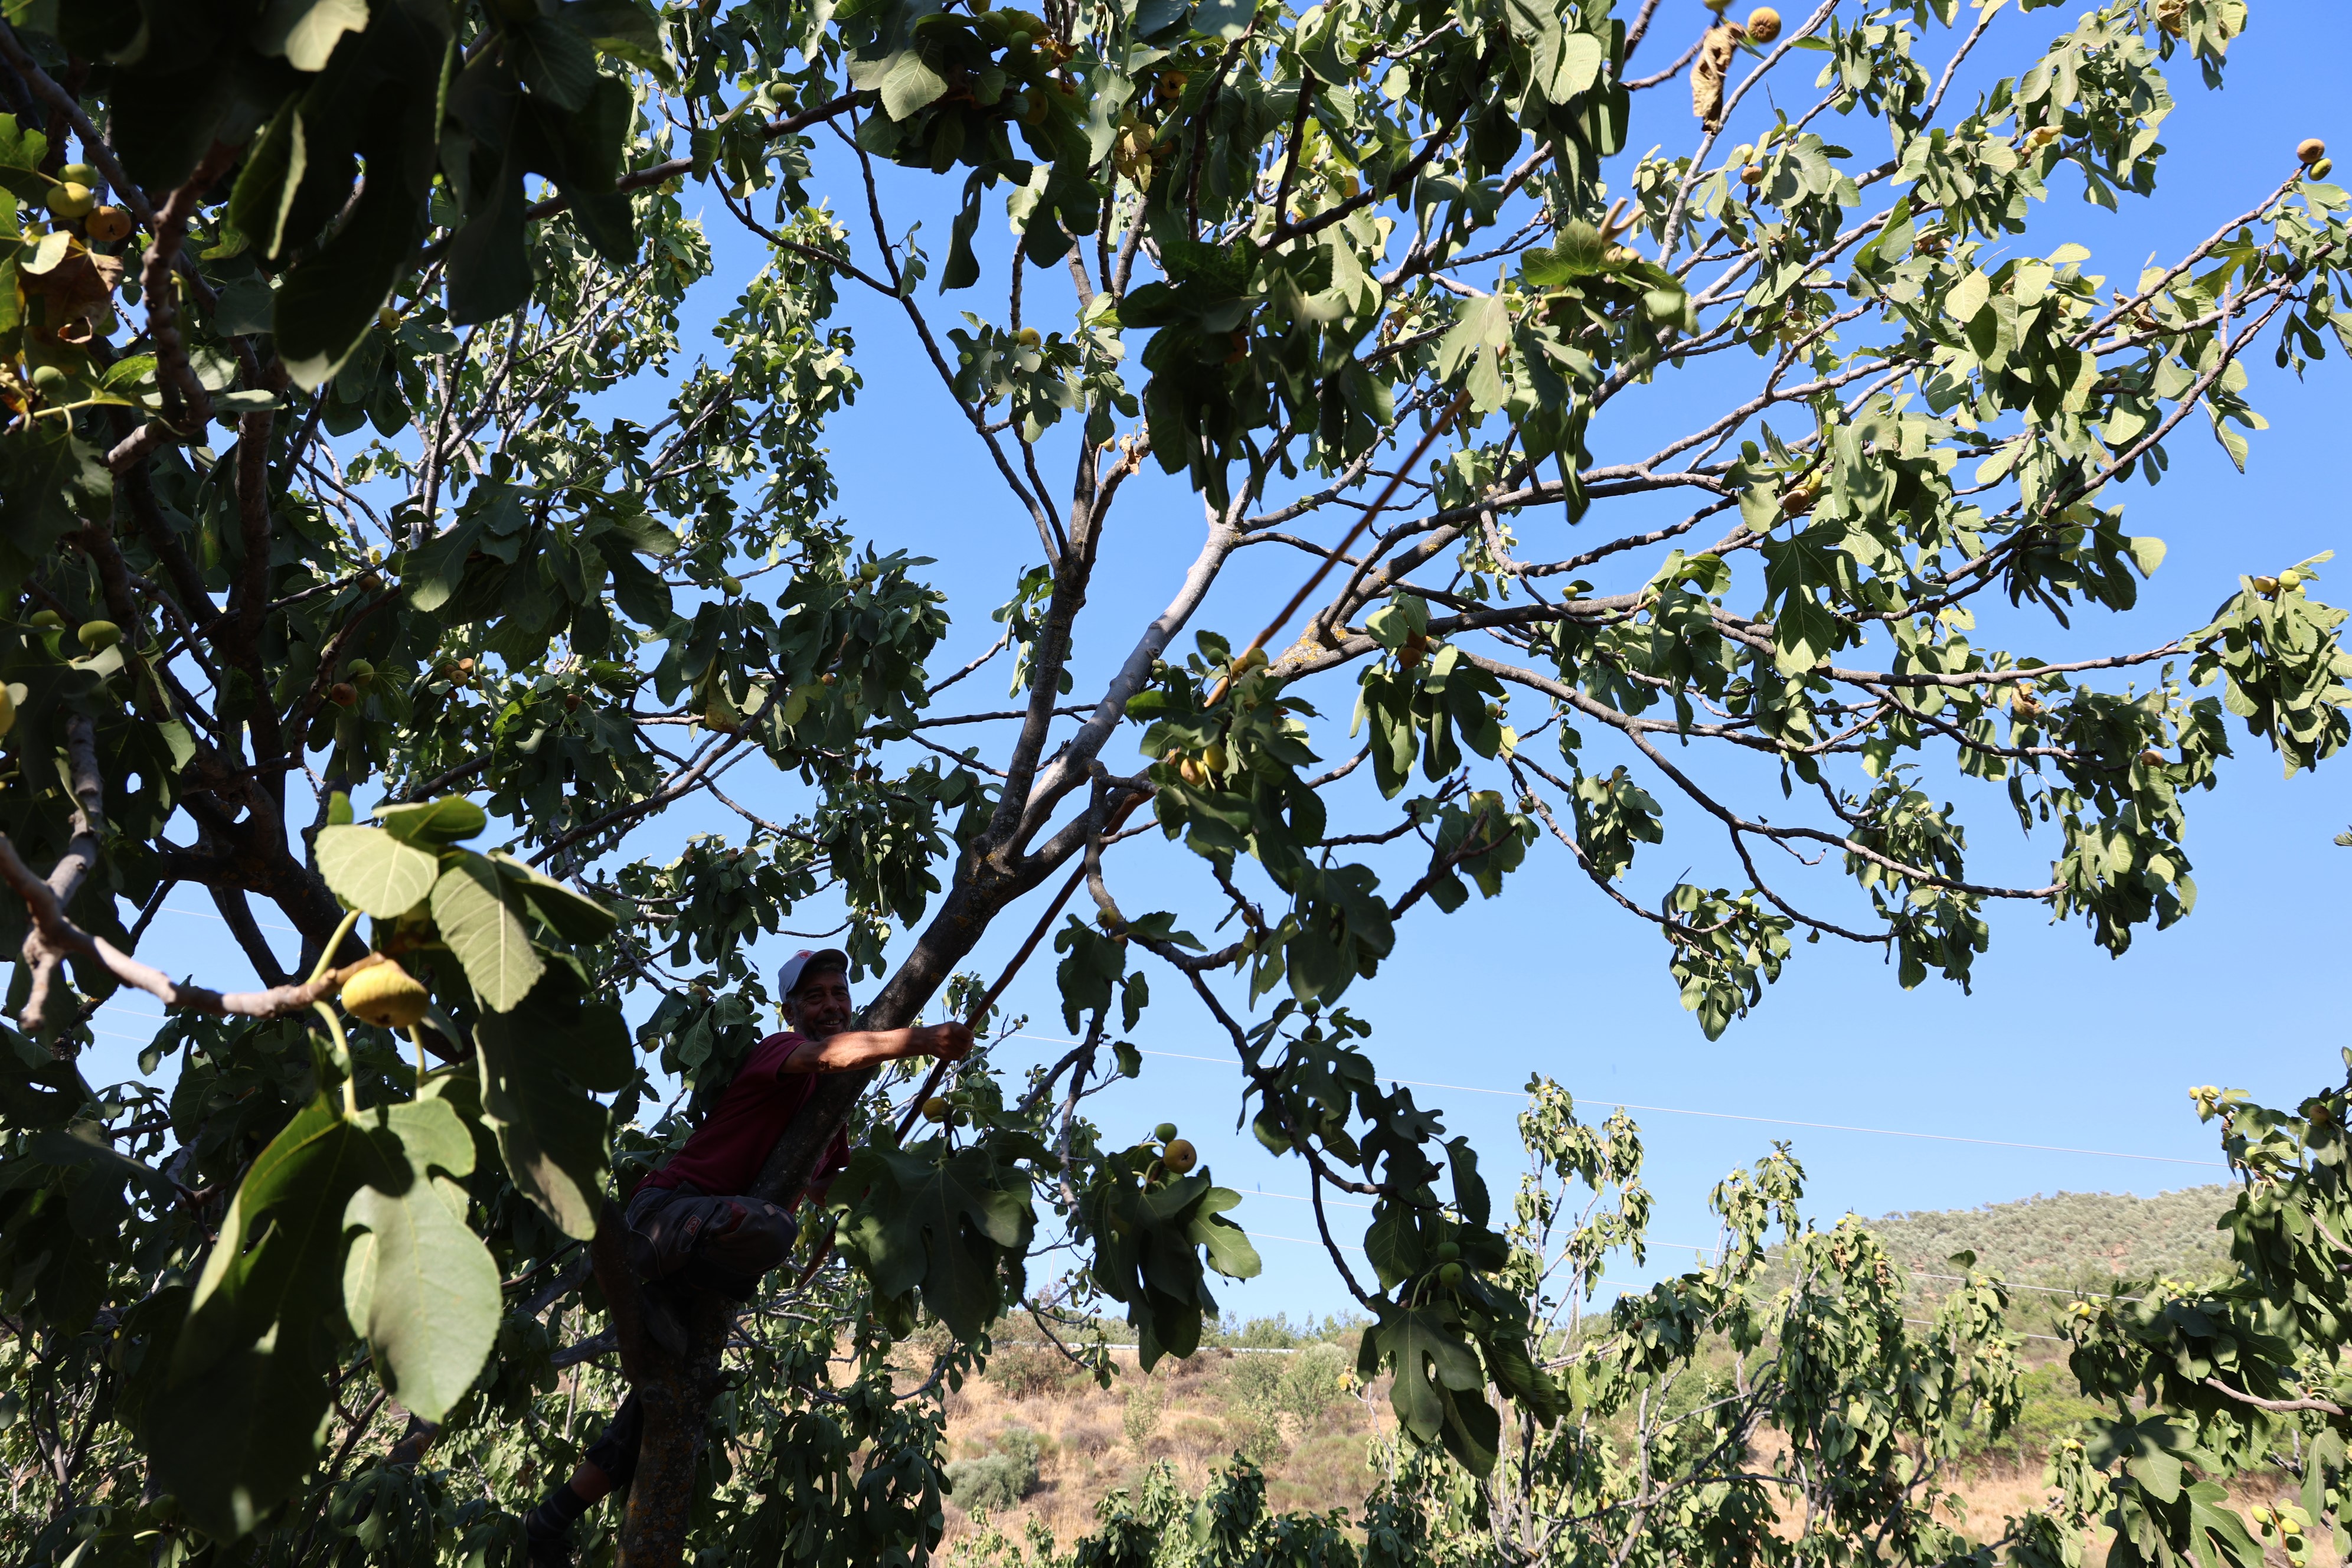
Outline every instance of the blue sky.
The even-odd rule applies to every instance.
[[[2266,750],[2248,746],[2215,794],[2192,800],[2189,844],[2200,895],[2194,917],[2110,962],[2078,926],[2051,927],[2031,904],[2000,910],[1970,995],[1937,982],[1905,994],[1874,952],[1804,946],[1757,1012],[1709,1043],[1680,1006],[1652,930],[1612,910],[1547,841],[1499,899],[1444,917],[1424,905],[1403,923],[1397,957],[1347,1001],[1377,1026],[1369,1047],[1385,1073],[1461,1087],[1416,1091],[1477,1144],[1500,1198],[1518,1166],[1516,1090],[1532,1070],[1556,1077],[1597,1117],[1615,1100],[1715,1116],[1641,1111],[1660,1240],[1707,1242],[1706,1190],[1727,1171],[1787,1137],[1808,1170],[1814,1217],[1985,1204],[2062,1190],[2156,1191],[2220,1179],[2211,1134],[2197,1122],[2185,1090],[2210,1081],[2289,1103],[2341,1073],[2341,921],[2352,857],[2328,841],[2352,819],[2345,763],[2289,782]],[[2242,479],[2197,421],[2175,435],[2166,482],[2126,489],[2127,528],[2164,537],[2170,554],[2130,616],[2078,616],[2073,638],[2039,626],[2011,645],[2048,657],[2151,646],[2201,622],[2243,572],[2271,572],[2319,551],[2352,545],[2339,493],[2352,383],[2334,358],[2299,384],[2268,364],[2267,348],[2251,363],[2253,401],[2270,421]],[[957,620],[935,672],[958,667],[999,631],[986,616],[1035,556],[1035,535],[950,407],[896,307],[848,293],[840,317],[856,329],[865,391],[829,432],[844,515],[879,548],[930,554]],[[2352,145],[2341,100],[2311,91],[2312,42],[2340,19],[2332,6],[2262,3],[2217,94],[2177,59],[2159,195],[2109,215],[2060,184],[2016,248],[2044,256],[2069,239],[2091,247],[2090,269],[2127,283],[2150,254],[2177,255],[2282,177],[2302,136]],[[1163,970],[1135,1041],[1151,1053],[1143,1078],[1093,1102],[1114,1137],[1177,1121],[1228,1185],[1302,1194],[1303,1171],[1267,1156],[1235,1125],[1239,1080],[1205,1015]],[[1118,503],[1076,655],[1080,700],[1161,605],[1200,542],[1198,500],[1156,470]],[[1311,1235],[1307,1205],[1269,1194],[1236,1215],[1263,1239],[1264,1276],[1220,1293],[1231,1310],[1319,1314],[1349,1304],[1319,1249],[1280,1238]],[[1608,412],[1592,435],[1600,461],[1638,455],[1738,382],[1688,376]],[[1275,547],[1251,551],[1194,624],[1245,637],[1305,575],[1307,557]],[[1205,912],[1197,861],[1149,836],[1117,852],[1112,879],[1128,908]],[[200,912],[165,915],[141,956],[226,985],[250,973],[215,920]],[[1675,879],[1738,885],[1695,812],[1668,802],[1669,842],[1636,868],[1636,897]],[[1059,1056],[1063,1028],[1048,954],[1040,954],[1006,996],[1032,1023],[998,1053],[1008,1067]],[[2000,800],[1937,778],[1930,787],[1962,803],[1982,863],[2034,878],[2047,846],[2026,851]],[[760,257],[714,199],[706,211],[720,266],[685,323],[690,356]],[[2076,14],[2066,6],[1997,22],[1979,63],[2014,71]],[[919,217],[936,273],[950,215],[928,183],[886,172],[893,231]],[[1693,139],[1674,83],[1638,107],[1633,150]],[[1043,894],[1006,914],[968,965],[992,976],[1034,919]],[[1705,16],[1695,0],[1671,0],[1643,60],[1662,65]],[[1066,327],[1070,284],[1059,271],[1030,274],[1028,320]],[[732,819],[698,809],[645,830],[630,847],[657,853],[697,827],[733,832]],[[1002,311],[1001,258],[970,297],[921,299],[940,330],[961,309]],[[747,763],[728,783],[752,809],[793,810],[795,795]],[[996,665],[958,688],[956,711],[1001,705],[1005,674]],[[1521,520],[1524,555],[1547,559],[1567,531],[1557,513]],[[1881,145],[1875,125],[1825,117],[1815,128],[1868,157]],[[1995,1141],[1974,1144],[1723,1118],[1781,1118]],[[149,998],[110,1005],[100,1026],[143,1038]],[[91,1075],[128,1075],[135,1042],[108,1036]],[[1318,694],[1343,727],[1353,684],[1344,677]],[[2352,593],[2350,559],[2316,591],[2338,604]],[[1003,254],[1001,207],[992,201],[982,229]],[[1938,68],[1951,44],[1938,33],[1921,52]],[[1664,1250],[1625,1281],[1677,1266]],[[1997,1143],[2114,1151],[2129,1160]],[[1066,476],[1066,440],[1040,466]],[[801,944],[780,937],[761,952],[770,963]],[[1356,780],[1344,812],[1377,798]],[[1133,741],[1120,738],[1106,759],[1124,767]],[[208,908],[184,888],[174,910]]]

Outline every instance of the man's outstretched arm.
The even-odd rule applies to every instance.
[[[913,1056],[933,1056],[951,1061],[961,1059],[971,1049],[974,1039],[970,1027],[961,1022],[881,1031],[845,1030],[823,1042],[804,1043],[793,1052],[778,1070],[782,1074],[852,1071]]]

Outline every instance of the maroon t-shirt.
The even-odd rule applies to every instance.
[[[744,1193],[752,1184],[779,1135],[815,1090],[818,1074],[782,1072],[785,1061],[808,1039],[795,1031],[767,1037],[753,1048],[707,1118],[667,1163],[644,1178],[645,1184],[665,1189],[688,1182],[707,1194],[731,1195]],[[832,1182],[846,1166],[851,1153],[845,1131],[826,1151],[810,1183],[811,1195],[821,1199]]]

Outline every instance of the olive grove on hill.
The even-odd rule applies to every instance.
[[[1087,1324],[1124,1314],[1150,1360],[1194,1349],[1217,1274],[1256,1269],[1231,1189],[1089,1110],[1157,987],[1191,993],[1227,1033],[1249,1124],[1326,1199],[1370,1204],[1362,1252],[1328,1251],[1370,1326],[1361,1353],[1432,1475],[1518,1481],[1538,1555],[1587,1511],[1633,1522],[1609,1557],[1967,1555],[1905,1464],[1999,1384],[1997,1319],[1817,1336],[1797,1390],[1832,1490],[1792,1544],[1769,1485],[1730,1474],[1666,1492],[1591,1433],[1713,1334],[1787,1347],[1804,1312],[1761,1317],[1735,1260],[1633,1310],[1607,1378],[1568,1353],[1522,1215],[1498,1216],[1471,1146],[1376,1067],[1347,994],[1423,922],[1550,872],[1654,931],[1683,1005],[1719,1034],[1814,940],[1883,951],[1899,984],[1966,980],[2000,910],[2078,923],[2110,953],[2190,910],[2186,808],[2250,744],[2306,769],[2342,748],[2352,667],[2312,563],[2247,562],[2210,621],[2147,629],[2127,614],[2163,543],[2121,529],[2119,491],[2209,433],[2243,463],[2253,356],[2300,371],[2342,337],[2348,231],[2323,147],[2284,148],[2191,247],[2113,279],[2046,226],[2049,195],[2153,199],[2175,76],[2221,82],[2245,0],[2117,0],[2063,21],[2032,1],[1831,0],[1788,16],[1676,0],[1166,0],[991,9],[983,0],[8,0],[0,29],[0,173],[23,231],[0,261],[0,875],[16,965],[0,1074],[0,1286],[13,1531],[37,1563],[507,1560],[520,1510],[577,1455],[620,1375],[646,1397],[644,1462],[615,1534],[621,1561],[909,1562],[938,1539],[941,1402],[1010,1311],[1089,1356]],[[1055,963],[1071,1052],[1020,1078],[971,1060],[919,1137],[864,1075],[830,1079],[771,1153],[758,1192],[791,1203],[845,1122],[863,1146],[810,1233],[802,1281],[743,1316],[706,1297],[679,1358],[643,1333],[613,1208],[768,1027],[759,941],[835,908],[883,1028],[939,1005],[984,1028],[1013,969]],[[2245,1462],[2327,1400],[2289,1390],[2341,1342],[2333,1263],[2278,1194],[2335,1180],[2338,1096],[2306,1114],[2307,1171],[2277,1121],[2248,1155],[2261,1289],[2294,1276],[2300,1338],[2183,1308],[2175,1361],[2139,1319],[2094,1326],[2109,1391],[2195,1407],[2188,1426],[2137,1427],[2069,1473],[2074,1507],[2103,1484],[2149,1560],[2211,1562],[2214,1507],[2179,1466]],[[853,290],[884,306],[937,381],[891,391],[928,441],[970,441],[1002,483],[971,515],[1023,563],[1005,581],[951,583],[839,507],[824,425],[866,390],[839,304]],[[1198,552],[1139,626],[1087,612],[1133,487],[1199,497]],[[136,956],[173,890],[210,897],[264,987],[226,994]],[[95,1007],[130,987],[166,1015],[127,1083],[80,1069]],[[2023,831],[2047,874],[1990,880],[1946,792]],[[1119,844],[1155,830],[1192,850],[1201,885],[1177,900],[1123,872]],[[1669,823],[1741,869],[1726,886],[1644,879]],[[663,861],[630,834],[688,802],[740,824]],[[719,278],[690,190],[762,243],[756,274]],[[1772,1163],[1723,1197],[1748,1251],[1792,1179]],[[951,220],[928,252],[887,196],[925,174]],[[1554,1166],[1606,1188],[1629,1174],[1553,1121]],[[1610,404],[1680,430],[1654,446],[1594,451]],[[1294,601],[1273,627],[1211,624],[1218,588]],[[2229,1397],[2174,1387],[2207,1355],[2267,1368]],[[895,1384],[890,1360],[925,1321],[946,1331],[925,1380]],[[975,665],[939,657],[952,616],[1003,627]],[[678,327],[696,289],[731,299],[706,354]],[[2107,652],[2053,662],[2032,649],[2096,616]],[[2048,1521],[2011,1532],[2026,1561],[2074,1562]],[[1270,1522],[1199,1537],[1282,1561]],[[1848,1403],[1885,1377],[1907,1391],[1855,1427]],[[989,932],[1018,942],[1011,970],[964,967]],[[1108,676],[1080,690],[1071,656],[1082,629]],[[1863,1243],[1814,1240],[1842,1279]],[[1223,911],[1204,940],[1164,906]]]

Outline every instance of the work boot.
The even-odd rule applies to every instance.
[[[688,1339],[684,1313],[683,1287],[671,1279],[641,1282],[638,1297],[642,1324],[648,1337],[677,1359],[685,1359]]]

